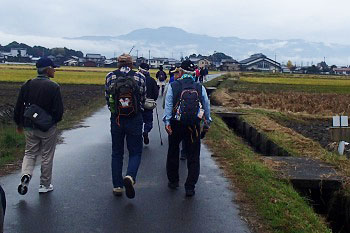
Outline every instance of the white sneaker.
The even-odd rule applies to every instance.
[[[113,194],[116,196],[122,196],[123,190],[123,188],[121,187],[116,187],[118,188],[113,188]]]
[[[28,190],[28,186],[31,178],[31,175],[27,174],[24,174],[21,178],[21,182],[18,187],[18,193],[22,195],[25,195],[26,194]]]
[[[39,188],[39,193],[46,193],[52,191],[53,191],[53,185],[51,184],[50,183],[49,187],[43,186],[45,185],[40,185]]]

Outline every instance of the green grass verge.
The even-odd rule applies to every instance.
[[[21,153],[22,153],[25,143],[24,135],[22,134],[17,134],[14,125],[8,124],[0,124],[0,167],[4,165],[15,161],[22,157]]]
[[[220,118],[213,116],[214,121],[207,136],[207,143],[213,152],[218,156],[225,159],[228,165],[226,168],[229,173],[233,175],[235,183],[246,196],[254,205],[259,216],[263,219],[264,223],[271,232],[278,233],[317,233],[322,233],[331,232],[322,218],[316,214],[303,198],[293,189],[292,185],[279,179],[276,174],[263,164],[259,159],[259,155],[255,154],[245,143],[230,130]]]

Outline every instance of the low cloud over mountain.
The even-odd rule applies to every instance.
[[[150,52],[151,57],[171,57],[178,58],[195,53],[205,55],[210,55],[215,51],[224,53],[231,56],[237,60],[241,60],[246,58],[255,53],[263,53],[272,59],[275,59],[275,54],[278,62],[285,63],[290,60],[300,65],[301,61],[305,65],[322,61],[326,59],[327,64],[346,65],[350,64],[350,46],[346,45],[312,42],[299,39],[285,40],[269,39],[271,40],[242,39],[235,37],[213,37],[199,34],[189,33],[181,29],[172,27],[163,27],[156,29],[152,29],[148,28],[136,30],[124,35],[116,36],[87,36],[72,38],[39,37],[37,36],[17,36],[5,34],[0,32],[1,43],[9,43],[15,40],[32,45],[39,45],[51,48],[56,47],[67,47],[87,53],[100,53],[108,57],[112,57],[128,51],[135,46],[131,54],[148,57]]]
[[[138,51],[138,55],[148,57],[148,51],[151,50],[151,56],[180,57],[182,53],[185,56],[193,53],[205,55],[212,54],[214,51],[223,52],[239,60],[246,58],[254,53],[263,53],[273,59],[276,54],[276,59],[280,62],[290,61],[307,64],[315,63],[325,60],[330,64],[336,64],[345,65],[350,63],[350,46],[346,45],[312,42],[299,39],[285,40],[280,40],[272,39],[268,40],[242,39],[235,37],[214,37],[190,33],[178,28],[170,27],[162,27],[157,29],[146,28],[133,31],[127,34],[114,37],[110,36],[87,36],[75,38],[65,38],[72,40],[79,40],[109,43],[135,45],[134,54]],[[125,48],[126,53],[131,48]],[[119,53],[123,51],[115,51]]]

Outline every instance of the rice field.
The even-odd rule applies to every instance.
[[[288,112],[309,114],[321,116],[344,115],[350,115],[350,78],[345,76],[304,75],[300,75],[256,73],[230,73],[221,77],[225,81],[221,83],[213,83],[214,85],[219,85],[220,90],[213,97],[213,101],[228,107],[240,108],[242,107],[270,109],[282,112]],[[212,81],[217,82],[217,80]]]
[[[61,84],[92,84],[103,85],[105,81],[105,77],[107,73],[112,71],[117,68],[109,68],[87,67],[61,67],[56,70],[54,81]],[[9,82],[24,82],[29,79],[35,78],[37,74],[35,66],[25,65],[0,65],[0,81]],[[153,78],[158,70],[154,69],[153,68],[150,73]]]

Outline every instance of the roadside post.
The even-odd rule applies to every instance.
[[[330,138],[331,140],[335,142],[339,142],[338,149],[338,151],[339,155],[343,155],[345,150],[345,146],[349,145],[350,139],[350,128],[348,122],[348,116],[333,116],[332,121],[332,127],[329,128]]]

